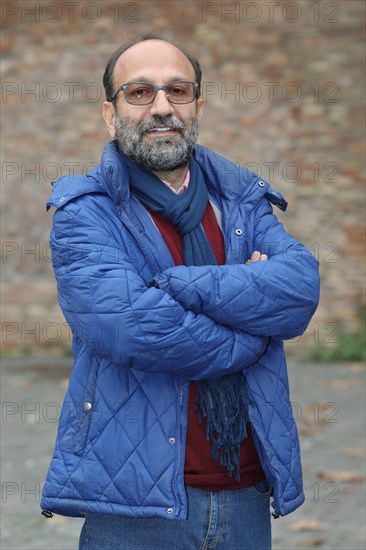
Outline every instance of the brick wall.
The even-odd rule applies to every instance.
[[[199,142],[259,173],[285,195],[290,205],[286,214],[277,213],[289,232],[306,244],[319,259],[322,278],[321,303],[308,332],[291,351],[313,340],[329,341],[332,328],[358,330],[357,310],[364,298],[364,88],[362,82],[364,55],[364,3],[356,0],[329,2],[287,1],[223,2],[184,1],[176,2],[151,0],[132,2],[21,2],[4,1],[2,5],[3,39],[2,129],[3,139],[2,178],[2,264],[3,344],[7,350],[59,353],[60,348],[68,343],[70,334],[59,309],[47,243],[51,219],[44,206],[50,191],[50,181],[70,171],[86,170],[98,161],[109,136],[101,116],[101,79],[108,56],[129,36],[144,31],[160,32],[195,53],[203,66],[203,94],[207,102]]]

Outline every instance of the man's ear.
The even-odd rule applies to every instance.
[[[201,119],[203,112],[204,105],[204,101],[201,95],[197,100],[196,108],[196,112],[198,119]]]
[[[112,138],[114,139],[116,134],[115,129],[115,122],[116,114],[114,106],[112,102],[106,101],[103,104],[103,117],[108,128],[108,130]]]

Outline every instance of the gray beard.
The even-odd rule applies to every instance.
[[[124,121],[116,115],[115,127],[118,146],[121,151],[148,170],[159,172],[173,170],[188,164],[198,137],[198,119],[196,116],[192,117],[190,129],[179,119],[173,115],[165,116],[156,115],[151,117],[136,125],[129,121]],[[145,132],[160,125],[172,127],[179,132],[178,136],[174,135],[170,136],[155,137],[148,143],[144,136]]]

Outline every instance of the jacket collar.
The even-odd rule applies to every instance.
[[[265,183],[262,187],[258,186],[258,176],[252,172],[232,162],[200,145],[196,145],[193,154],[200,167],[203,172],[209,192],[220,205],[222,198],[231,202],[236,203],[246,195],[254,195],[253,200],[257,200],[269,189],[269,184]],[[117,204],[122,204],[128,202],[130,198],[129,179],[128,171],[118,150],[117,141],[113,140],[106,145],[101,161],[101,169],[103,177],[110,191],[109,194],[113,195]]]
[[[287,204],[280,193],[271,190],[269,184],[250,171],[232,162],[202,146],[196,145],[194,155],[204,175],[210,196],[220,209],[224,200],[234,206],[245,197],[254,205],[264,194],[272,202],[284,210]],[[113,140],[107,143],[102,156],[100,165],[85,176],[79,175],[62,177],[56,182],[51,196],[47,204],[47,210],[52,206],[58,208],[81,195],[92,193],[101,193],[109,195],[117,206],[126,206],[130,198],[129,175],[125,164],[118,150],[117,141]]]

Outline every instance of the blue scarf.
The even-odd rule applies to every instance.
[[[201,221],[206,209],[208,201],[208,194],[206,184],[198,163],[192,157],[189,164],[190,176],[189,185],[185,192],[179,195],[174,194],[163,182],[150,171],[123,155],[129,172],[131,192],[153,211],[162,214],[176,228],[183,238],[183,254],[185,265],[217,265],[215,255],[202,227]],[[240,482],[240,445],[247,436],[246,425],[248,421],[248,399],[245,380],[241,372],[215,379],[210,379],[197,382],[197,390],[196,411],[198,408],[198,421],[202,422],[202,414],[206,419],[206,437],[211,443],[211,458],[227,468],[230,478],[235,471],[235,478]]]

